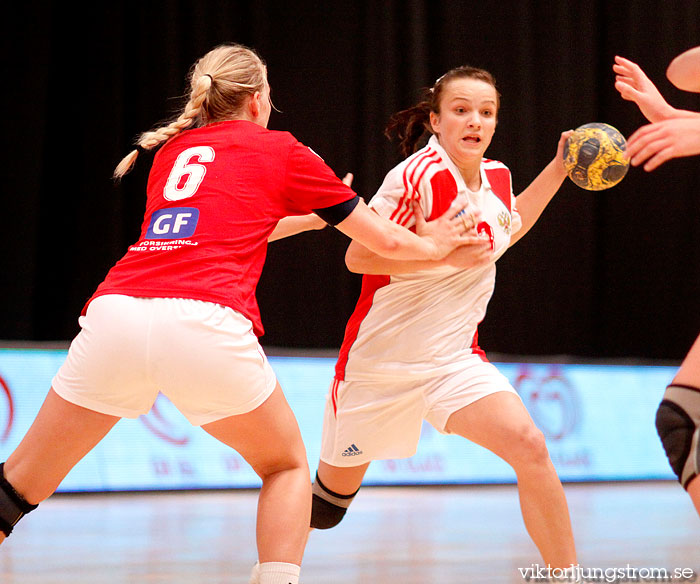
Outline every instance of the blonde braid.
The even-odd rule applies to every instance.
[[[117,166],[113,174],[114,180],[119,180],[131,170],[141,150],[151,150],[192,125],[200,115],[201,108],[214,79],[208,73],[200,76],[193,88],[189,100],[185,106],[183,113],[175,120],[167,125],[141,134],[136,142],[137,147],[124,157]]]
[[[189,99],[182,114],[175,120],[166,125],[141,134],[137,141],[137,147],[124,157],[114,171],[114,177],[117,181],[131,169],[141,151],[153,149],[189,127],[237,118],[240,114],[247,97],[264,89],[266,81],[266,68],[264,63],[256,52],[242,45],[231,44],[218,46],[197,61],[192,68],[189,75],[191,90]]]
[[[149,150],[157,146],[192,125],[199,116],[203,103],[207,97],[207,93],[212,84],[212,77],[209,75],[202,75],[198,80],[186,105],[183,112],[177,119],[166,126],[150,131],[142,133],[139,138],[138,143],[142,148]]]

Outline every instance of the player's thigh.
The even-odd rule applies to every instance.
[[[326,488],[334,492],[342,495],[346,495],[354,493],[360,488],[363,478],[370,464],[369,462],[357,466],[345,467],[340,467],[331,465],[321,460],[319,463],[317,473],[320,480]]]
[[[278,383],[269,398],[261,405],[248,413],[231,416],[203,425],[203,429],[215,438],[239,452],[259,476],[263,477],[281,471],[299,467],[308,467],[305,449],[296,419]]]
[[[684,385],[689,385],[695,387],[700,387],[700,335],[696,340],[684,360],[680,368],[673,381],[673,384]]]
[[[519,396],[513,392],[501,391],[486,396],[453,413],[448,420],[446,428],[448,432],[459,435],[490,450],[508,461],[525,453],[535,455],[546,451],[542,434],[537,428]]]
[[[118,417],[104,414],[81,407],[65,400],[51,389],[48,394],[35,420],[18,446],[5,462],[5,475],[9,482],[32,504],[37,503],[50,495],[68,473],[112,428],[119,421]]]

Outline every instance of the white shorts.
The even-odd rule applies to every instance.
[[[477,355],[473,355],[459,371],[439,376],[414,380],[376,381],[334,381],[327,396],[320,459],[327,463],[339,467],[357,466],[375,460],[411,457],[416,453],[424,418],[442,434],[449,434],[445,427],[451,414],[488,395],[504,391],[518,395],[506,377],[492,364],[484,361]]]
[[[72,342],[66,360],[53,379],[52,388],[67,401],[109,415],[134,418],[147,413],[161,391],[193,425],[203,425],[225,417],[249,412],[261,405],[272,393],[276,385],[276,378],[247,318],[230,308],[204,301],[175,298],[140,298],[121,295],[103,295],[90,302],[86,315],[78,319],[82,330]]]

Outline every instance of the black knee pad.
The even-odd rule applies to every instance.
[[[679,481],[684,488],[700,473],[700,447],[698,443],[700,439],[700,388],[688,386],[670,385],[666,390],[663,400],[659,406],[656,416],[656,428],[671,466]]]
[[[343,518],[346,513],[349,506],[359,490],[350,495],[342,495],[329,490],[320,480],[317,475],[312,487],[312,510],[310,527],[318,529],[328,529],[337,525]]]
[[[14,526],[24,515],[37,508],[38,505],[31,505],[20,495],[4,477],[4,462],[0,466],[0,530],[8,537],[12,531]]]

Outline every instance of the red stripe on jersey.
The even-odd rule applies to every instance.
[[[404,193],[399,201],[399,203],[389,219],[398,223],[400,222],[396,218],[397,214],[403,214],[402,207],[406,204],[406,209],[410,211],[410,201],[413,197],[413,193],[417,190],[413,179],[417,170],[426,159],[435,158],[439,161],[440,159],[436,151],[429,149],[426,153],[409,162],[403,172]],[[412,169],[409,178],[409,169]]]
[[[410,182],[414,195],[410,199],[410,201],[416,200],[420,201],[421,197],[419,187],[420,183],[429,167],[442,162],[442,160],[437,152],[431,149],[427,150],[427,157],[423,157],[420,164],[422,164],[428,159],[429,159],[417,179],[415,179],[415,174],[419,167],[417,165],[411,176]],[[413,210],[411,205],[407,203],[405,209],[396,221],[400,225],[405,225],[413,213]]]
[[[511,172],[506,168],[486,168],[485,171],[486,176],[493,191],[504,204],[510,213],[511,211],[511,195],[512,191],[511,178]]]
[[[334,379],[332,386],[331,393],[331,398],[334,416],[337,416],[337,395],[338,387],[340,382],[338,379]]]
[[[338,380],[345,380],[345,368],[348,360],[350,349],[356,340],[360,326],[372,306],[375,293],[381,288],[390,283],[390,276],[386,275],[363,275],[362,286],[359,299],[355,309],[348,322],[346,327],[344,339],[340,349],[338,360],[336,364],[336,371],[335,378]]]
[[[433,196],[432,199],[432,209],[428,220],[432,220],[440,216],[445,213],[458,194],[458,189],[457,184],[452,174],[447,168],[435,174],[431,179],[431,184]]]
[[[410,198],[411,200],[420,201],[421,197],[419,187],[420,183],[429,167],[442,161],[439,157],[435,160],[431,160],[426,164],[417,180],[412,182],[413,190],[416,196]],[[404,226],[408,221],[413,213],[413,209],[411,205],[407,205],[403,216],[399,217],[397,223]]]
[[[477,355],[485,362],[489,362],[484,351],[478,346],[478,328],[475,332],[473,339],[471,347],[472,353]]]
[[[409,162],[404,169],[403,174],[404,193],[399,201],[399,203],[390,217],[390,220],[394,220],[396,215],[401,212],[402,207],[406,202],[406,198],[409,194],[410,191],[414,189],[412,181],[415,172],[422,162],[427,158],[431,158],[436,153],[431,149],[425,153],[417,157]],[[410,178],[408,177],[409,173],[411,169],[411,174]]]

